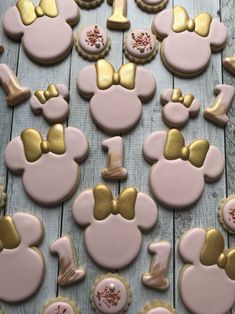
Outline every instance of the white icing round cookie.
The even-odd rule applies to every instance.
[[[78,162],[87,157],[89,146],[86,136],[78,129],[71,127],[63,128],[62,124],[56,124],[49,129],[46,140],[44,140],[41,134],[35,129],[25,129],[20,136],[16,137],[7,145],[5,153],[5,162],[7,166],[13,173],[22,175],[22,181],[26,192],[34,201],[44,206],[53,206],[61,203],[73,193],[79,183],[80,173]]]
[[[7,35],[14,39],[21,40],[24,49],[31,59],[40,63],[47,64],[55,63],[61,60],[67,56],[71,50],[73,45],[73,35],[71,27],[77,23],[79,19],[79,9],[74,0],[51,0],[50,3],[45,0],[41,0],[40,5],[36,7],[31,0],[18,0],[15,6],[8,9],[4,15],[3,20],[3,28]]]
[[[138,6],[143,10],[149,13],[156,13],[162,10],[167,6],[168,2],[168,0],[136,0]]]
[[[222,200],[219,206],[218,214],[222,225],[226,230],[233,234],[235,233],[235,195],[231,195],[226,198]]]
[[[34,247],[39,245],[43,238],[44,234],[44,229],[41,221],[34,215],[23,213],[18,213],[11,216],[5,216],[0,219],[0,230],[4,231],[1,235],[0,246],[0,296],[0,300],[13,303],[22,301],[28,298],[38,290],[44,278],[45,268],[44,259],[42,253],[39,249]]]

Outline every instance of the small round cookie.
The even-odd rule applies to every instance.
[[[233,194],[222,200],[219,206],[218,213],[219,219],[223,227],[229,232],[233,234],[235,234],[235,195]]]
[[[176,310],[172,308],[172,306],[163,301],[152,301],[152,302],[145,305],[143,309],[140,313],[141,314],[176,314]]]
[[[43,306],[39,313],[40,314],[78,314],[80,313],[79,309],[76,305],[75,302],[71,301],[69,298],[61,297],[60,296],[52,299],[51,299],[45,304]]]
[[[157,52],[158,48],[158,43],[156,39],[156,36],[149,31],[141,29],[137,29],[133,31],[128,33],[125,39],[124,46],[124,51],[126,56],[129,60],[138,64],[143,64],[148,62],[152,60],[155,56]]]
[[[82,9],[92,9],[100,5],[103,1],[104,0],[75,0]]]
[[[100,26],[96,25],[92,25],[84,28],[75,35],[75,44],[79,53],[84,59],[88,59],[90,61],[96,61],[103,58],[109,52],[111,44],[110,39],[108,36],[107,31],[101,28]]]
[[[156,13],[162,10],[167,6],[168,2],[168,0],[136,0],[137,5],[143,10],[149,13]]]
[[[131,301],[131,292],[129,284],[126,279],[121,276],[117,274],[108,273],[101,276],[96,279],[91,289],[90,298],[93,309],[95,310],[97,314],[120,314],[124,313],[127,309]]]

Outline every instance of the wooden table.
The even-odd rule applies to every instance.
[[[220,149],[226,156],[226,167],[223,177],[216,183],[206,185],[203,196],[194,206],[182,211],[175,211],[159,206],[159,219],[155,228],[143,237],[143,244],[141,252],[137,259],[127,268],[119,272],[130,281],[133,294],[132,303],[127,313],[137,314],[145,303],[154,299],[163,299],[175,305],[178,314],[188,313],[180,299],[178,289],[178,276],[182,265],[177,252],[177,247],[180,237],[187,229],[195,227],[217,227],[221,229],[217,216],[217,207],[221,198],[235,191],[235,137],[234,132],[235,114],[233,108],[229,112],[230,122],[225,129],[217,127],[205,120],[202,115],[204,108],[213,102],[213,88],[217,83],[235,84],[235,79],[223,69],[221,61],[224,56],[228,56],[235,52],[233,42],[235,31],[234,11],[235,7],[235,0],[176,0],[170,2],[168,7],[180,4],[185,6],[192,17],[203,11],[207,11],[224,22],[229,29],[229,37],[227,46],[223,53],[213,54],[209,68],[200,76],[193,79],[180,79],[171,75],[165,68],[162,63],[159,55],[145,67],[153,72],[157,80],[158,88],[155,98],[143,107],[143,115],[137,127],[128,134],[123,136],[125,147],[125,166],[130,174],[126,181],[110,183],[113,193],[117,193],[128,185],[136,185],[140,191],[150,193],[148,185],[148,174],[151,166],[142,158],[142,144],[147,135],[156,130],[166,130],[165,126],[161,119],[159,98],[160,92],[169,87],[180,87],[186,93],[190,92],[200,99],[203,105],[199,116],[194,120],[190,120],[183,132],[188,142],[199,137],[206,138]],[[36,314],[47,299],[57,295],[68,296],[76,300],[83,314],[93,313],[89,299],[89,290],[95,277],[106,271],[100,268],[88,257],[83,242],[84,232],[75,223],[71,217],[71,207],[76,196],[82,191],[102,181],[101,170],[106,164],[106,155],[101,148],[101,142],[108,137],[97,128],[91,120],[88,102],[79,97],[76,86],[76,79],[79,71],[88,63],[82,59],[74,48],[71,54],[60,64],[48,67],[36,65],[26,56],[20,44],[9,39],[0,31],[0,40],[5,46],[5,52],[0,57],[1,62],[7,63],[16,73],[25,86],[29,87],[34,91],[39,88],[46,88],[49,83],[63,83],[69,86],[71,95],[70,104],[71,112],[67,124],[81,129],[88,137],[90,144],[90,153],[88,158],[81,166],[81,179],[79,187],[72,197],[61,206],[51,209],[46,209],[38,206],[28,198],[23,189],[21,178],[13,175],[7,170],[4,164],[4,150],[10,139],[19,135],[24,128],[35,127],[45,134],[49,126],[41,116],[35,116],[31,111],[28,101],[12,109],[6,105],[4,92],[0,89],[0,101],[1,105],[0,118],[0,181],[6,185],[8,196],[6,208],[1,214],[10,214],[22,211],[34,213],[44,221],[46,231],[44,240],[41,246],[46,260],[46,275],[41,289],[31,298],[27,301],[17,305],[1,304],[6,314]],[[49,253],[48,246],[62,234],[69,234],[74,238],[78,252],[80,263],[86,267],[87,276],[84,282],[65,289],[58,287],[56,279],[58,272],[58,259]],[[149,269],[150,259],[147,250],[148,242],[155,240],[169,240],[174,248],[169,270],[170,287],[167,292],[161,293],[145,288],[141,282],[141,274]],[[100,7],[89,11],[81,10],[81,20],[74,30],[77,31],[81,26],[97,23],[105,28],[107,18],[111,13],[111,7],[104,2]],[[150,29],[153,16],[142,11],[138,8],[134,0],[128,0],[128,15],[131,21],[131,29],[142,28]],[[127,61],[123,55],[122,46],[124,33],[109,31],[112,42],[112,48],[107,58],[118,68],[123,63]],[[8,7],[15,4],[16,0],[0,0],[0,14],[1,18]],[[231,246],[235,244],[235,239],[223,231],[227,243]]]

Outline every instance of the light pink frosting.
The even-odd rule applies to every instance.
[[[65,313],[66,314],[75,314],[74,310],[73,309],[68,303],[64,302],[55,302],[47,307],[47,308],[43,314],[61,314]],[[60,312],[57,311],[61,310],[60,311]]]
[[[223,221],[228,228],[232,231],[235,232],[235,199],[231,199],[231,200],[227,202],[223,208],[222,213],[222,217]]]
[[[172,312],[171,312],[167,309],[162,307],[158,307],[154,309],[152,309],[145,314],[172,314]]]

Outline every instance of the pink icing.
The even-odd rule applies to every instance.
[[[163,0],[142,0],[143,2],[149,5],[157,5],[163,2]]]
[[[235,199],[231,199],[231,200],[227,202],[223,208],[222,213],[222,217],[223,221],[228,228],[233,232],[235,232]]]
[[[73,309],[68,303],[64,302],[55,302],[48,306],[44,313],[43,314],[75,314],[74,310]]]
[[[172,314],[172,312],[171,312],[167,309],[162,307],[158,307],[154,309],[152,309],[145,314]]]

